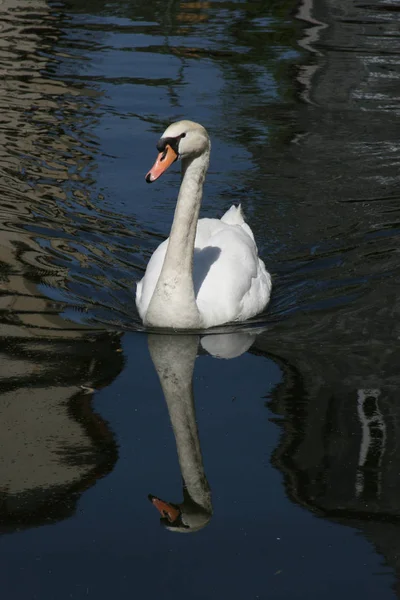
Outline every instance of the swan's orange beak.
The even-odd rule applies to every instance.
[[[180,517],[180,512],[179,508],[156,497],[149,494],[149,499],[152,503],[157,509],[160,513],[162,518],[168,518],[169,523],[173,523]]]
[[[178,154],[173,150],[169,144],[167,144],[163,152],[160,152],[153,166],[147,174],[146,179],[147,183],[152,183],[162,175],[173,162],[178,159]]]

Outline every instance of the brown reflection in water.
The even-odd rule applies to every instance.
[[[82,493],[111,471],[118,457],[116,442],[108,424],[91,409],[92,391],[110,384],[123,367],[123,358],[119,350],[119,338],[106,334],[92,337],[76,334],[74,338],[69,331],[63,340],[62,331],[58,330],[58,339],[23,337],[3,339],[1,358],[0,383],[0,531],[9,532],[53,522],[71,516]]]
[[[0,32],[0,60],[3,66],[3,84],[0,89],[0,270],[1,276],[0,317],[5,327],[17,325],[47,329],[68,326],[57,315],[63,304],[46,300],[37,285],[69,293],[75,273],[79,271],[81,287],[86,286],[87,296],[82,299],[84,304],[90,303],[96,286],[103,290],[107,278],[103,271],[110,265],[110,238],[118,230],[123,235],[127,230],[116,216],[95,207],[91,198],[98,153],[93,127],[98,119],[96,108],[100,94],[95,88],[69,83],[68,70],[71,64],[77,65],[82,58],[61,28],[63,16],[52,12],[47,4],[40,0],[15,3],[9,0],[0,5],[0,21],[4,25]],[[94,238],[99,239],[105,230],[108,235],[96,244]],[[81,305],[81,299],[73,297]]]
[[[211,3],[207,1],[200,1],[196,2],[180,2],[177,8],[176,19],[179,23],[188,23],[192,24],[201,23],[209,21],[209,15],[207,11],[212,7]],[[185,28],[181,28],[181,33],[186,32]]]
[[[43,74],[49,61],[45,55],[59,35],[47,3],[39,1],[14,3],[10,0],[5,0],[0,7],[0,21],[6,24],[1,32],[0,59],[3,66],[4,81],[0,91],[0,188],[1,192],[0,209],[2,218],[0,246],[0,255],[2,276],[0,308],[11,317],[4,322],[3,336],[10,330],[10,318],[13,326],[23,325],[48,328],[48,321],[58,321],[54,309],[37,291],[36,284],[39,281],[61,287],[67,276],[67,270],[53,265],[37,242],[28,235],[24,226],[46,218],[62,220],[63,215],[55,199],[65,199],[65,194],[59,183],[68,179],[68,146],[61,135],[49,135],[49,130],[58,126],[56,112],[60,108],[59,101],[68,91],[63,83],[44,78]],[[57,160],[57,156],[64,157],[64,162]]]
[[[92,93],[76,89],[46,75],[56,58],[47,57],[59,37],[57,22],[46,3],[39,0],[15,2],[6,0],[0,4],[0,58],[3,81],[0,91],[0,206],[1,224],[0,247],[0,333],[1,339],[0,386],[0,531],[7,532],[53,522],[71,515],[82,492],[111,470],[117,459],[117,446],[107,423],[94,413],[91,406],[92,390],[109,384],[123,368],[123,357],[119,351],[119,338],[108,334],[90,335],[85,328],[65,321],[59,314],[60,305],[45,298],[40,291],[39,284],[64,287],[68,277],[68,268],[54,262],[50,249],[60,249],[68,255],[68,236],[75,233],[74,225],[66,216],[68,209],[68,185],[75,184],[77,202],[86,202],[93,152],[82,128],[79,138],[73,130],[74,114],[79,109],[81,117],[89,111]],[[29,231],[30,226],[48,227],[47,250]],[[84,260],[84,256],[72,247],[69,254],[77,262]],[[63,242],[57,238],[60,232],[65,233]]]

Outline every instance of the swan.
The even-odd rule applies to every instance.
[[[148,184],[159,178],[176,159],[182,160],[182,180],[170,235],[154,252],[148,264],[144,277],[138,282],[136,292],[136,304],[140,316],[145,326],[179,329],[204,329],[230,322],[243,321],[260,313],[268,303],[271,291],[271,277],[260,258],[252,231],[244,220],[241,206],[233,206],[220,218],[203,218],[198,220],[204,180],[208,168],[211,144],[206,129],[198,123],[185,120],[173,123],[167,128],[157,144],[159,153],[155,163],[145,177]]]

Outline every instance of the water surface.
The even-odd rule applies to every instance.
[[[0,85],[1,337],[1,549],[4,591],[8,599],[109,597],[250,598],[395,598],[399,595],[398,370],[398,236],[399,232],[398,153],[399,12],[395,3],[307,2],[117,2],[57,2],[4,0],[0,7]],[[219,216],[233,203],[241,202],[263,258],[275,280],[271,305],[255,322],[262,330],[211,337],[149,336],[144,333],[134,305],[134,288],[155,248],[168,235],[180,178],[173,168],[157,184],[146,186],[144,176],[155,157],[157,138],[171,121],[186,117],[202,122],[212,137],[212,157],[201,215]],[[149,494],[176,504],[184,502],[181,535],[167,528],[148,499]],[[173,389],[158,376],[166,356],[178,382]]]

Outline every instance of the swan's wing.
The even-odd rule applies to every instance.
[[[199,222],[198,235],[194,257],[193,275],[197,304],[207,327],[229,321],[244,320],[259,313],[266,305],[270,295],[271,279],[263,263],[259,258],[257,248],[251,230],[245,223],[234,225],[212,219],[203,219]],[[201,243],[200,249],[197,244],[198,238]]]
[[[140,317],[144,319],[151,299],[161,272],[168,244],[168,240],[164,240],[157,248],[151,257],[146,269],[144,277],[137,283],[136,294],[136,303]]]
[[[224,214],[221,219],[209,218],[203,218],[198,221],[196,237],[195,247],[200,248],[209,245],[211,238],[218,233],[226,229],[226,226],[239,226],[251,239],[254,243],[254,236],[250,228],[245,221],[241,205],[236,206],[232,205]]]

